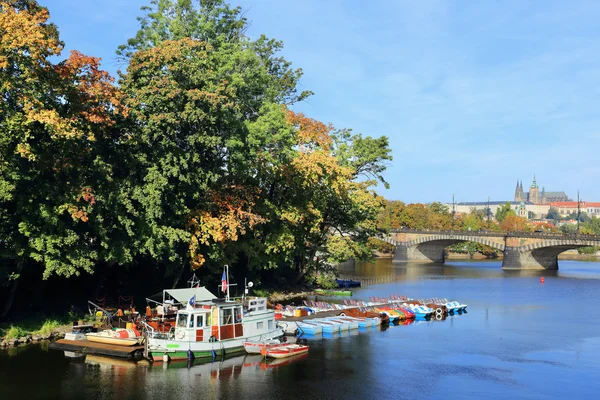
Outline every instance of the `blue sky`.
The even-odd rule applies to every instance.
[[[368,135],[389,136],[394,158],[386,174],[392,188],[378,190],[388,198],[411,202],[450,201],[454,192],[457,201],[498,200],[512,199],[517,178],[528,187],[535,172],[539,185],[550,191],[564,190],[574,199],[579,188],[585,201],[600,201],[600,161],[600,116],[598,109],[600,87],[600,2],[591,0],[551,1],[415,1],[304,0],[300,1],[240,0],[231,4],[242,6],[252,24],[248,32],[252,38],[262,33],[285,42],[284,56],[305,71],[301,87],[314,91],[315,95],[295,108],[311,117]],[[117,67],[114,49],[136,33],[139,7],[149,2],[140,0],[40,0],[49,10],[68,49],[77,49],[89,55],[102,57],[104,68],[114,73]]]

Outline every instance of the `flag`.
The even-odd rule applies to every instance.
[[[225,270],[224,269],[222,276],[222,281],[221,279],[222,287],[222,292],[226,292],[227,290],[227,279]]]
[[[193,307],[195,304],[195,295],[193,296],[189,299],[189,305]]]

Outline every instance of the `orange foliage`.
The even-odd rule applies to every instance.
[[[227,241],[237,241],[240,235],[245,234],[247,230],[258,224],[265,222],[264,218],[252,212],[255,194],[249,192],[243,188],[232,186],[228,188],[224,188],[224,192],[212,192],[209,197],[213,208],[212,212],[205,210],[199,211],[189,218],[188,227],[191,231],[192,235],[189,248],[192,269],[198,269],[205,263],[206,257],[198,251],[201,244],[207,246],[213,243],[223,243]]]
[[[94,194],[91,187],[85,187],[81,189],[81,194],[78,198],[78,200],[82,199],[83,200],[91,205],[95,205],[96,203],[95,195]]]
[[[75,221],[79,220],[83,222],[87,222],[88,220],[88,216],[87,212],[83,209],[81,209],[74,205],[70,204],[65,204],[59,207],[59,211],[66,211],[70,214],[72,219]]]
[[[523,232],[531,231],[531,225],[528,219],[514,215],[507,215],[504,219],[500,224],[500,230],[506,232],[514,232],[525,231]]]
[[[56,55],[60,54],[62,47],[55,32],[46,25],[49,18],[48,10],[44,8],[34,8],[22,10],[17,10],[14,2],[4,1],[0,1],[0,32],[2,33],[0,43],[0,69],[7,67],[11,56],[27,56],[37,62],[45,65],[48,64],[46,58],[51,55]]]
[[[120,113],[126,114],[126,110],[121,102],[122,95],[118,88],[113,85],[114,79],[107,72],[100,69],[100,58],[87,56],[77,51],[71,51],[69,58],[62,63],[56,66],[56,70],[60,77],[67,81],[74,81],[80,98],[81,103],[86,105],[87,110],[81,110],[81,116],[90,123],[99,124],[104,124],[110,126],[114,124],[109,113],[111,108]]]
[[[303,114],[299,113],[295,113],[291,110],[287,110],[287,119],[289,123],[297,127],[297,132],[299,139],[299,144],[302,151],[307,151],[315,146],[316,146],[324,150],[329,150],[332,144],[332,140],[330,134],[334,129],[332,125],[326,125],[323,123],[307,117]]]

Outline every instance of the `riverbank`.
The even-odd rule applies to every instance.
[[[44,322],[39,329],[27,329],[18,325],[12,325],[1,330],[0,333],[0,349],[3,349],[32,344],[55,339],[64,338],[65,334],[71,331],[72,327],[70,324],[61,324],[56,321],[47,320],[49,321]]]

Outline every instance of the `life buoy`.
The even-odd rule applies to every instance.
[[[441,308],[437,308],[435,311],[437,315],[442,315],[443,313],[443,309]]]
[[[338,315],[340,316],[345,316],[347,315],[343,312]]]
[[[213,335],[209,338],[209,342],[216,342],[217,340],[217,338]]]
[[[185,335],[185,332],[182,330],[178,330],[176,333],[176,337],[179,339],[183,339]]]
[[[440,314],[436,314],[436,320],[442,320],[443,316]]]

